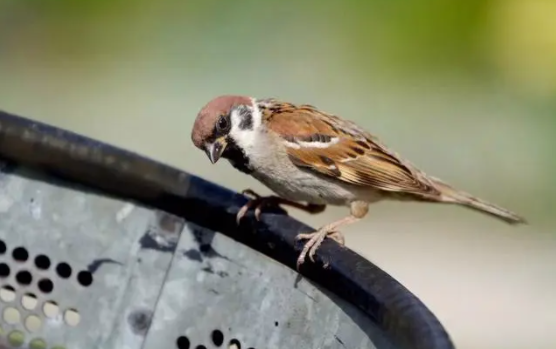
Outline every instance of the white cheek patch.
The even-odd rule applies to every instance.
[[[251,99],[252,103],[252,110],[253,126],[253,130],[259,130],[261,126],[262,120],[262,114],[260,110],[257,105],[256,101],[253,98]]]
[[[258,134],[261,130],[262,115],[256,104],[251,105],[249,108],[251,113],[251,117],[252,127],[242,129],[240,126],[243,119],[242,115],[239,114],[238,110],[233,110],[231,114],[231,122],[232,126],[230,131],[230,135],[242,149],[250,149],[254,148],[259,140]]]

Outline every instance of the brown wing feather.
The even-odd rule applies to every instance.
[[[305,105],[297,106],[287,103],[270,103],[269,107],[263,109],[263,114],[266,119],[273,121],[267,124],[270,129],[280,135],[284,140],[289,157],[295,165],[336,179],[351,184],[361,186],[370,186],[387,191],[411,193],[426,196],[435,196],[440,194],[421,177],[419,172],[409,164],[404,162],[395,154],[389,151],[375,138],[352,123],[322,112],[311,106]],[[311,144],[320,146],[306,146]]]

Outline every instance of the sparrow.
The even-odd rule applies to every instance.
[[[314,214],[324,211],[327,205],[350,207],[350,214],[341,219],[322,226],[315,232],[298,234],[296,240],[307,240],[297,260],[298,271],[308,255],[311,261],[322,242],[328,237],[343,245],[345,241],[338,228],[359,221],[367,215],[370,205],[383,200],[414,201],[461,205],[490,215],[512,224],[526,223],[525,219],[508,210],[456,189],[438,178],[428,175],[387,147],[376,137],[354,123],[306,104],[295,104],[271,98],[260,99],[238,95],[223,95],[210,100],[199,112],[193,126],[191,136],[194,145],[205,152],[210,161],[214,164],[221,158],[227,159],[234,168],[255,178],[276,194],[262,197],[248,188],[243,193],[250,199],[237,213],[238,223],[249,209],[255,209],[255,216],[259,220],[261,211],[267,205],[283,205],[293,207]]]

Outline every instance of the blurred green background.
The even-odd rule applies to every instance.
[[[213,166],[190,142],[191,125],[199,109],[214,96],[229,93],[276,98],[311,104],[357,122],[426,171],[468,191],[525,215],[531,223],[526,227],[513,227],[460,208],[404,203],[384,203],[372,208],[367,220],[345,229],[347,245],[384,268],[424,300],[442,321],[460,348],[556,348],[556,239],[555,228],[556,187],[554,179],[556,140],[556,0],[508,0],[304,1],[245,1],[0,0],[0,109],[57,125],[143,154],[238,190],[250,187],[264,194],[269,191],[223,162]],[[290,210],[290,214],[317,226],[348,213],[344,208],[331,208],[319,216],[309,216]]]

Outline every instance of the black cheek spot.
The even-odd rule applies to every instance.
[[[245,130],[252,130],[253,128],[253,117],[251,112],[247,111],[244,111],[241,116],[241,120],[239,126],[240,129]]]

